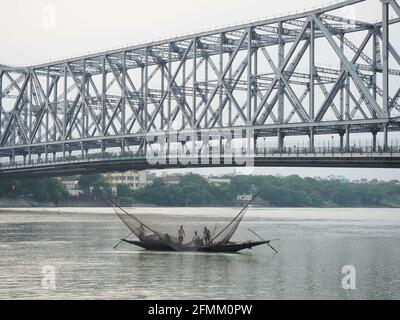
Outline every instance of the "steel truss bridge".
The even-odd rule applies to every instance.
[[[351,7],[355,13],[361,5],[369,5],[363,0],[349,0],[311,11],[160,41],[22,68],[0,65],[0,177],[13,177],[34,174],[64,174],[88,171],[124,170],[131,168],[143,169],[153,167],[144,159],[149,149],[195,149],[194,155],[212,144],[212,139],[201,140],[201,133],[216,130],[226,134],[235,131],[252,132],[253,157],[256,165],[400,167],[400,154],[398,148],[390,144],[389,136],[400,131],[400,55],[396,47],[396,27],[400,20],[400,7],[395,0],[381,0],[382,20],[372,23],[339,15]],[[371,142],[369,150],[354,150],[350,140],[353,134],[367,134]],[[308,140],[306,148],[290,150],[285,146],[285,137],[302,136]],[[317,150],[315,139],[323,137],[337,137],[339,144],[334,148]],[[260,141],[275,138],[275,150],[259,149]],[[176,140],[169,138],[183,132],[191,132],[191,139]],[[180,167],[172,161],[155,167]],[[217,141],[223,149],[228,142],[222,138]],[[162,141],[153,137],[161,134],[166,137]],[[397,16],[390,18],[390,11]]]

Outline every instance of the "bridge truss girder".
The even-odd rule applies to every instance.
[[[121,148],[142,144],[146,135],[159,132],[194,131],[218,129],[228,131],[239,129],[254,129],[257,137],[285,135],[308,135],[312,146],[315,134],[335,134],[383,131],[386,146],[388,130],[399,131],[400,103],[400,87],[393,85],[400,75],[400,56],[390,40],[390,26],[399,22],[400,18],[389,20],[389,5],[399,15],[399,7],[395,0],[382,0],[382,22],[370,23],[335,15],[335,11],[347,6],[357,5],[364,0],[349,0],[335,5],[303,13],[121,49],[24,68],[0,67],[0,156],[13,158],[28,155],[94,149]],[[323,45],[337,63],[336,67],[318,65],[319,45]],[[355,35],[361,40],[357,46],[351,38]]]

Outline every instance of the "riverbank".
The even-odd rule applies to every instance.
[[[2,198],[0,201],[0,211],[11,210],[28,210],[37,208],[42,209],[47,208],[51,211],[58,211],[58,209],[68,209],[67,211],[75,210],[74,208],[86,209],[97,208],[103,208],[107,206],[103,202],[99,203],[88,201],[75,201],[69,205],[64,205],[65,201],[61,205],[54,203],[42,203],[24,198],[12,199]],[[254,208],[259,208],[282,209],[286,208],[317,209],[392,209],[396,209],[400,208],[400,202],[393,203],[387,202],[380,206],[339,206],[328,203],[323,206],[310,206],[306,207],[302,206],[295,207],[289,206],[270,206],[262,204],[257,204],[251,206]],[[204,208],[205,206],[200,205],[184,206],[176,205],[178,206],[159,205],[148,203],[140,203],[136,202],[128,205],[123,204],[122,207],[141,208]],[[244,203],[239,203],[235,206],[213,205],[207,205],[207,208],[226,208],[224,207],[241,208]]]

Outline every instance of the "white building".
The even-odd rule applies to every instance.
[[[146,186],[148,181],[147,179],[147,175],[146,171],[139,171],[131,170],[126,172],[113,172],[104,174],[104,176],[110,185],[113,192],[116,193],[117,191],[117,185],[122,184],[128,185],[132,189],[137,189],[142,188]]]
[[[81,188],[80,190],[79,181],[77,177],[64,177],[59,179],[60,182],[68,192],[71,196],[76,196],[83,193],[83,191]]]
[[[231,184],[231,179],[227,178],[208,178],[208,183],[211,184],[218,186],[220,186],[226,184]]]

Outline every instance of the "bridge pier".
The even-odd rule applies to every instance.
[[[259,135],[256,133],[254,133],[253,144],[253,150],[254,154],[258,154],[258,150],[257,143]]]
[[[340,151],[343,151],[344,149],[344,139],[345,131],[341,131],[340,133],[339,131],[340,143]]]
[[[278,150],[281,152],[283,152],[284,146],[284,134],[281,129],[278,129]]]
[[[44,148],[45,150],[45,162],[48,162],[48,155],[47,146],[46,144]]]
[[[386,152],[388,151],[388,128],[386,123],[383,128],[383,151]]]
[[[81,158],[85,158],[85,151],[83,142],[82,141],[80,148],[81,146]],[[65,159],[65,155],[64,153],[64,157]]]
[[[345,132],[345,137],[346,141],[345,146],[345,151],[348,152],[350,151],[350,128],[351,127],[347,126]]]
[[[104,156],[106,151],[106,148],[104,144],[104,142],[102,139],[101,144],[101,155]]]
[[[371,130],[372,136],[372,151],[375,152],[376,152],[377,148],[377,135],[378,131],[377,129],[373,129]]]
[[[315,141],[314,132],[314,128],[311,127],[310,129],[309,136],[309,147],[311,151],[313,151],[315,147]]]

